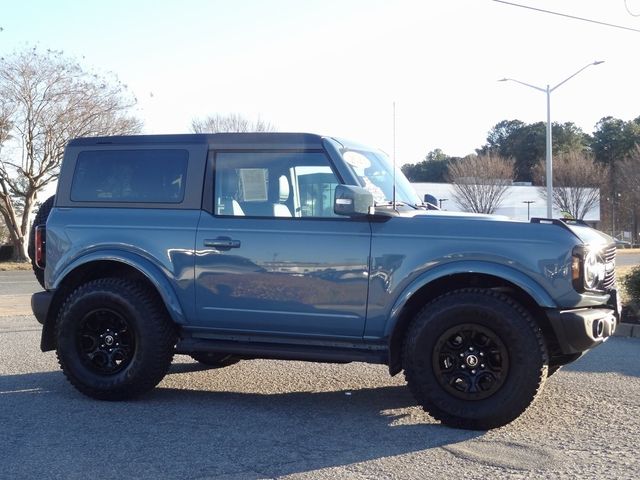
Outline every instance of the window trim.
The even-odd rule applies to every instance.
[[[109,206],[125,204],[137,206],[140,205],[179,205],[183,203],[185,199],[187,191],[187,180],[189,176],[189,163],[190,154],[188,149],[161,149],[127,149],[117,150],[117,154],[114,154],[115,151],[103,150],[86,150],[79,153],[76,160],[69,190],[69,200],[74,204],[104,204]],[[78,177],[81,165],[85,161],[90,163],[97,161],[96,157],[90,155],[95,153],[103,154],[107,153],[113,155],[113,158],[120,157],[127,154],[134,154],[140,151],[146,155],[156,152],[180,152],[180,161],[183,163],[180,193],[180,198],[174,201],[168,201],[168,199],[156,200],[143,200],[137,199],[132,201],[121,198],[112,199],[106,198],[102,199],[74,198],[74,186],[77,186],[80,181]]]
[[[207,163],[203,194],[202,209],[214,217],[224,219],[246,219],[292,221],[346,221],[353,220],[349,217],[338,216],[334,217],[316,217],[312,216],[302,217],[284,217],[268,216],[244,215],[240,216],[236,215],[220,215],[215,213],[215,194],[214,190],[215,186],[217,168],[217,155],[221,153],[231,153],[238,154],[249,153],[253,154],[258,153],[303,153],[320,153],[325,157],[327,164],[338,181],[338,184],[345,184],[344,180],[340,172],[336,167],[332,158],[326,150],[317,148],[309,149],[254,149],[248,148],[244,149],[219,149],[211,148],[207,155]]]

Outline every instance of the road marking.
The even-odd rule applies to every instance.
[[[13,390],[9,391],[0,391],[0,395],[10,394],[21,393],[42,393],[46,391],[40,388],[34,388],[32,389]]]

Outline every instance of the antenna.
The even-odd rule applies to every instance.
[[[392,206],[393,210],[397,210],[396,207],[396,105],[394,100],[393,105],[393,150],[392,154],[393,166],[393,179],[392,200]]]

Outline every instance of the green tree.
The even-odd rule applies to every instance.
[[[428,153],[423,161],[416,164],[407,164],[402,166],[401,169],[410,182],[426,182],[443,183],[447,182],[447,173],[449,165],[460,159],[457,157],[451,157],[446,154],[440,149],[435,149]]]
[[[640,143],[640,117],[628,122],[609,116],[601,118],[598,122],[592,138],[591,147],[597,161],[613,166],[615,163],[623,160],[631,154],[636,144]]]
[[[480,154],[485,154],[492,151],[505,158],[513,158],[515,162],[516,181],[534,181],[533,170],[539,161],[546,157],[546,124],[542,122],[527,124],[518,120],[503,120],[497,124],[489,131],[486,144],[476,151]],[[559,153],[584,150],[588,148],[589,138],[581,129],[571,122],[562,124],[552,123],[552,144],[554,153]]]
[[[577,126],[572,122],[566,122],[562,124],[552,123],[552,135],[553,153],[572,153],[587,152],[589,149],[590,137],[586,134]]]
[[[487,136],[487,142],[485,146],[481,147],[482,152],[477,153],[486,153],[487,149],[495,152],[502,156],[507,157],[513,156],[514,151],[513,144],[513,140],[526,125],[525,123],[519,120],[503,120],[494,126],[489,132]]]

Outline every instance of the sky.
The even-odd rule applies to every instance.
[[[0,56],[31,47],[61,50],[89,71],[113,72],[139,100],[134,113],[144,122],[144,133],[189,133],[192,119],[218,113],[235,113],[272,123],[279,131],[306,132],[343,137],[386,150],[400,164],[420,162],[430,150],[439,148],[449,155],[465,156],[484,144],[490,128],[503,119],[518,119],[528,123],[546,120],[546,94],[513,82],[497,82],[504,76],[542,87],[557,84],[594,60],[605,60],[603,64],[590,67],[551,93],[552,122],[573,122],[590,134],[600,118],[610,115],[627,121],[640,116],[640,31],[623,30],[538,12],[490,0],[421,0],[287,0],[77,1],[2,0],[0,14]],[[640,30],[640,0],[512,0],[517,3]]]

